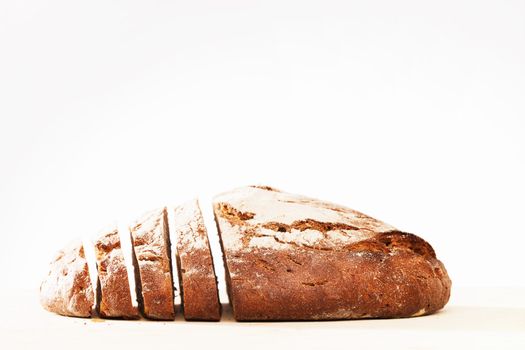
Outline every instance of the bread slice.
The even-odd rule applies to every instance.
[[[401,232],[389,225],[354,210],[338,205],[280,191],[267,187],[244,187],[214,197],[214,212],[220,235],[224,255],[228,290],[235,320],[313,320],[408,317],[433,313],[444,307],[450,296],[451,282],[442,263],[438,260],[431,246],[422,239],[412,234]]]
[[[167,212],[165,207],[148,213],[131,227],[131,236],[137,273],[136,280],[139,302],[142,312],[146,318],[161,320],[173,320],[175,316],[172,275],[170,261],[170,248],[169,231],[167,221]]]
[[[208,238],[201,211],[197,199],[175,208],[174,225],[173,229],[177,240],[177,256],[182,299],[183,312],[186,320],[195,320],[218,321],[221,316],[221,306],[219,301],[216,277]]]
[[[100,236],[95,243],[95,252],[97,265],[99,289],[98,290],[98,312],[101,318],[113,318],[136,319],[140,317],[138,309],[132,302],[127,270],[121,246],[118,230],[116,228]]]
[[[65,316],[90,317],[94,306],[94,294],[82,243],[78,241],[76,241],[60,251],[50,265],[49,273],[40,286],[40,301],[43,307],[48,310]]]

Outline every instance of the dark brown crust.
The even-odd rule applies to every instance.
[[[445,305],[449,298],[451,283],[443,264],[434,258],[428,259],[421,255],[405,250],[399,250],[392,253],[361,251],[319,251],[295,249],[290,251],[279,251],[268,249],[259,249],[250,253],[240,253],[228,261],[228,268],[233,274],[230,284],[231,301],[235,319],[240,321],[257,320],[311,320],[408,317],[417,315],[434,313]]]
[[[115,230],[99,238],[95,244],[95,250],[97,262],[97,268],[99,277],[100,299],[98,305],[98,312],[101,318],[114,318],[135,319],[139,318],[138,309],[132,305],[128,279],[127,271],[121,249],[119,236],[117,231]]]
[[[214,269],[213,261],[207,233],[198,203],[196,201],[189,205],[195,205],[195,216],[191,221],[177,227],[177,262],[179,269],[179,275],[181,291],[183,313],[186,320],[219,321],[221,317],[221,306],[218,295],[217,280]],[[196,248],[190,244],[184,243],[193,240],[187,236],[198,237],[206,243],[203,247]],[[176,216],[179,208],[175,208]]]
[[[152,227],[147,233],[140,230],[144,223],[139,223],[134,226],[131,231],[131,236],[133,247],[136,277],[137,293],[141,310],[143,314],[146,318],[159,320],[173,320],[175,317],[175,312],[173,298],[173,285],[171,272],[169,246],[170,246],[167,222],[167,213],[165,207],[158,216],[146,218],[146,220],[155,220],[155,227]],[[160,232],[163,228],[167,231]]]
[[[181,267],[182,285],[182,299],[184,316],[186,320],[196,320],[219,321],[221,317],[221,309],[218,297],[217,284],[216,279],[213,279],[206,275],[202,274],[194,274],[189,276],[185,274],[185,269]],[[201,250],[190,253],[181,259],[181,266],[207,266],[212,269],[211,255]]]
[[[40,300],[43,307],[49,311],[57,313],[65,316],[84,317],[91,317],[94,304],[94,297],[87,263],[85,259],[83,246],[81,244],[66,251],[63,250],[59,252],[51,264],[48,275],[42,283],[40,288],[41,296]]]

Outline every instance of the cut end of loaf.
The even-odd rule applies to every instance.
[[[40,289],[40,301],[42,306],[48,310],[65,316],[84,317],[91,317],[93,312],[94,304],[94,295],[83,246],[80,241],[75,241],[60,251],[50,265],[48,274],[42,283]]]

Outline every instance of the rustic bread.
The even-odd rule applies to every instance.
[[[236,320],[314,320],[407,317],[433,313],[444,307],[450,296],[451,282],[444,267],[429,244],[417,236],[399,231],[393,227],[356,211],[334,204],[278,191],[268,187],[245,187],[214,197],[214,213],[219,230],[226,268],[228,293]]]
[[[88,266],[85,257],[83,245],[79,242],[75,242],[60,251],[50,265],[49,273],[42,283],[40,289],[40,301],[43,307],[48,310],[65,316],[90,317],[94,306],[94,294],[88,270]]]
[[[139,313],[137,307],[133,305],[130,290],[127,270],[121,246],[118,230],[114,229],[109,232],[102,235],[95,243],[95,252],[97,265],[99,286],[98,291],[98,312],[101,317],[106,318],[114,318],[135,319],[139,318]]]
[[[134,224],[131,226],[131,236],[133,248],[136,276],[137,294],[141,311],[146,318],[162,320],[173,320],[175,316],[172,275],[170,260],[170,243],[166,208],[162,208],[148,213]]]
[[[221,314],[221,306],[219,301],[216,277],[208,238],[201,211],[197,199],[176,208],[173,229],[177,239],[177,254],[183,311],[186,320],[196,320],[219,321]]]

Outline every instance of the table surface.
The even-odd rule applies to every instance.
[[[71,349],[107,349],[125,345],[127,349],[150,349],[156,345],[177,348],[186,346],[190,349],[210,348],[247,349],[301,348],[306,349],[329,349],[337,346],[363,349],[385,347],[392,349],[429,349],[469,347],[476,349],[525,349],[525,288],[454,288],[451,300],[444,310],[434,315],[407,319],[308,322],[273,322],[243,323],[234,321],[227,305],[221,322],[185,322],[180,314],[174,322],[130,321],[68,318],[47,312],[39,306],[37,291],[3,291],[4,312],[0,320],[0,338],[6,349],[28,348]]]

